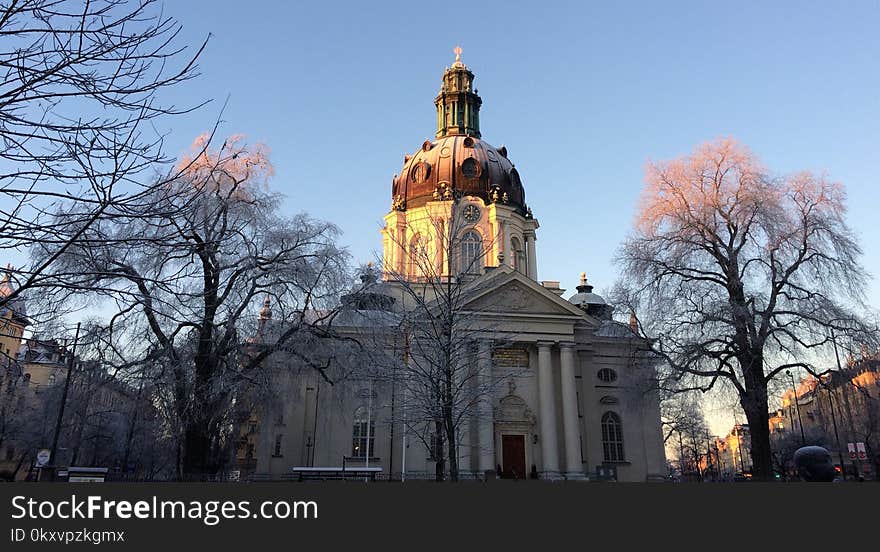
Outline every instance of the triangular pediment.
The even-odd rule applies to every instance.
[[[587,315],[575,306],[528,278],[517,272],[500,271],[492,277],[478,280],[471,288],[473,292],[464,305],[465,310],[476,312],[489,312],[516,315],[532,315],[559,316],[569,318],[583,318]]]

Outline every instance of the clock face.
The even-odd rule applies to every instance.
[[[478,207],[472,204],[466,206],[463,212],[463,216],[466,221],[472,223],[477,221],[480,217],[480,211]]]

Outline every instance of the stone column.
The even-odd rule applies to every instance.
[[[405,275],[407,270],[409,250],[408,237],[406,229],[406,223],[402,216],[398,220],[397,232],[395,236],[395,252],[394,269],[400,275]]]
[[[575,372],[575,352],[573,343],[561,343],[560,348],[561,370],[561,387],[563,418],[563,425],[565,444],[565,461],[566,478],[573,479],[582,479],[584,475],[581,461],[580,448],[578,414]]]
[[[559,473],[557,430],[555,414],[555,397],[551,355],[551,343],[543,342],[538,342],[538,377],[540,424],[540,439],[543,464],[543,477],[550,479],[559,478]]]
[[[535,244],[536,242],[536,236],[534,232],[527,232],[524,235],[524,239],[526,244],[528,259],[528,269],[527,276],[537,282],[537,271],[536,248]]]
[[[495,456],[493,399],[491,393],[491,375],[492,365],[490,341],[481,339],[478,343],[478,363],[479,375],[478,382],[481,395],[478,405],[479,460],[478,465],[479,475],[483,476],[487,470],[496,470]]]

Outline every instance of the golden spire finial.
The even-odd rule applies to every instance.
[[[461,61],[461,57],[462,49],[460,46],[456,46],[453,51],[454,51],[456,57],[455,59],[456,63],[460,63]]]
[[[586,285],[587,281],[586,273],[585,272],[581,272],[580,275],[580,281],[581,285]]]

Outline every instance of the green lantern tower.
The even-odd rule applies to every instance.
[[[441,89],[434,101],[437,111],[437,124],[436,139],[452,135],[465,135],[480,138],[479,121],[479,111],[482,101],[473,88],[474,75],[461,60],[461,48],[457,46],[454,50],[456,57],[454,64],[444,71]]]

